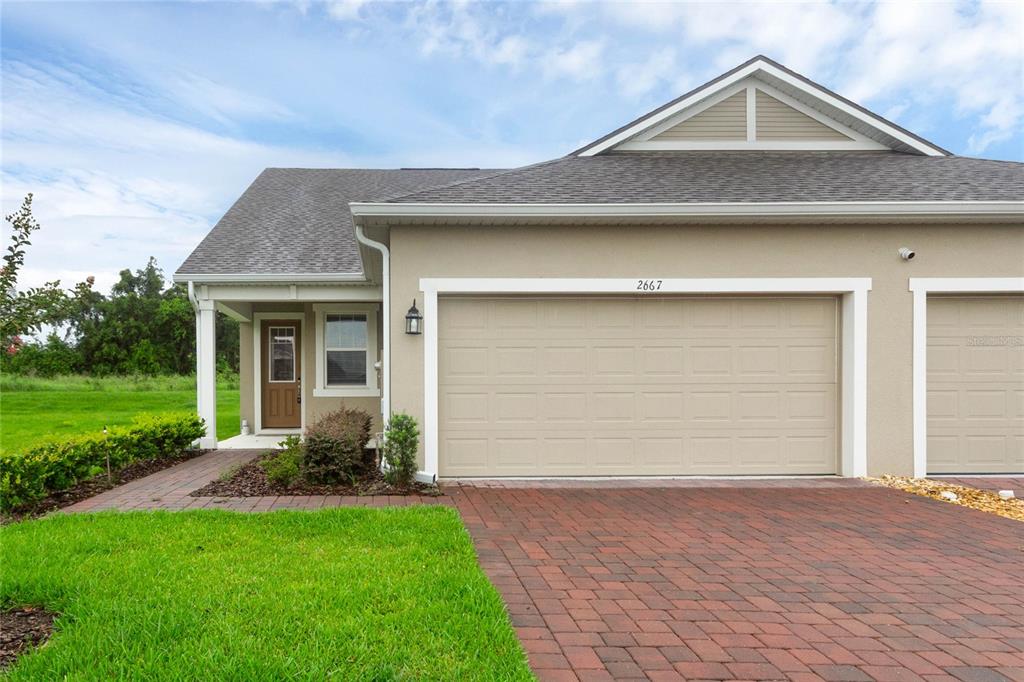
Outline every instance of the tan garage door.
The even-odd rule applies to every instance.
[[[439,467],[441,476],[583,476],[764,474],[829,474],[837,470],[837,302],[835,298],[665,298],[451,298],[441,300],[439,332]]]
[[[928,297],[927,401],[928,473],[1024,473],[1024,296],[990,296],[986,297]]]

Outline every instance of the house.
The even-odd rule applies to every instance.
[[[366,409],[378,420],[397,410],[413,414],[422,426],[421,478],[739,475],[837,475],[1024,472],[1024,164],[959,157],[765,57],[757,57],[562,158],[510,170],[264,170],[174,275],[187,284],[197,310],[199,409],[208,426],[207,446],[215,445],[214,317],[218,309],[241,322],[241,415],[257,433],[296,433],[326,411],[345,404]]]

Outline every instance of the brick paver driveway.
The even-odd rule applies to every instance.
[[[880,487],[763,487],[591,489],[448,487],[475,541],[483,567],[502,592],[534,669],[542,679],[627,679],[1024,680],[1024,523]]]

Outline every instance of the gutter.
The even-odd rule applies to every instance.
[[[256,283],[335,283],[339,282],[362,283],[364,279],[362,273],[226,273],[222,274],[216,273],[209,274],[177,272],[171,277],[174,282],[229,283],[249,284]]]
[[[387,246],[366,236],[361,225],[356,224],[354,231],[357,241],[380,252],[382,256],[382,322],[383,344],[382,353],[383,359],[381,397],[382,417],[385,425],[391,414],[390,397],[391,353],[391,340],[390,336],[391,316],[390,271],[390,253]]]
[[[360,218],[576,218],[615,218],[624,217],[697,218],[732,217],[751,218],[881,218],[914,217],[939,221],[966,217],[1024,219],[1024,201],[935,201],[913,202],[887,201],[864,201],[860,202],[702,202],[680,203],[548,203],[525,204],[505,203],[403,203],[354,202],[349,205],[358,227]]]

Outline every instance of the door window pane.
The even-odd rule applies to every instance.
[[[277,382],[293,382],[295,378],[295,339],[294,328],[288,327],[270,327],[270,381]]]
[[[327,385],[365,385],[367,379],[366,356],[365,350],[356,351],[346,350],[327,350]]]

